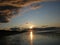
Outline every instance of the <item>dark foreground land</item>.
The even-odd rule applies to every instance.
[[[10,31],[0,30],[0,38],[6,36],[18,34],[26,32],[27,31]]]

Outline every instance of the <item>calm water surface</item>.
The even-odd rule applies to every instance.
[[[60,33],[59,35],[53,34],[55,35],[50,34],[52,35],[41,34],[33,33],[33,31],[29,31],[31,32],[27,32],[20,34],[13,35],[11,36],[7,36],[1,39],[0,40],[0,45],[60,45]]]

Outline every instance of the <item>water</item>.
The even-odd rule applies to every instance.
[[[53,34],[55,35],[51,34],[47,34],[49,35],[44,34],[40,34],[34,33],[32,30],[31,32],[27,32],[20,34],[13,35],[4,37],[0,39],[0,45],[60,45],[60,33],[59,35]]]

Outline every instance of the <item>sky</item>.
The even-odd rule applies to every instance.
[[[14,27],[14,26],[17,26],[20,27],[21,25],[22,27],[28,27],[33,25],[37,27],[49,26],[49,27],[52,27],[53,26],[53,27],[60,27],[60,2],[59,1],[52,1],[52,2],[48,1],[47,2],[38,2],[37,4],[36,3],[34,3],[32,5],[29,6],[26,6],[21,9],[19,9],[19,13],[18,14],[15,13],[16,15],[18,15],[18,16],[14,16],[13,18],[11,18],[10,22],[7,23],[0,23],[0,28],[8,28],[8,27]],[[2,22],[1,20],[0,22]],[[29,25],[27,26],[27,25]],[[14,13],[14,12],[13,12]]]

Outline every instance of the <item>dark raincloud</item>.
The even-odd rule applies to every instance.
[[[12,17],[18,14],[19,10],[30,4],[31,4],[32,1],[39,1],[37,0],[0,0],[0,23],[5,23],[9,22]]]
[[[19,8],[12,6],[6,5],[8,6],[0,6],[0,23],[4,23],[9,22],[12,17],[18,13],[18,10]]]

